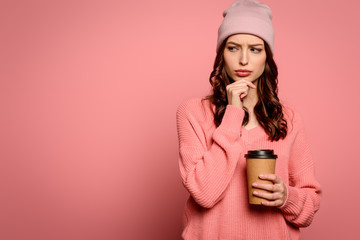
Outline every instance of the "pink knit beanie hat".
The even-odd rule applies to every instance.
[[[223,41],[228,37],[234,34],[241,33],[247,33],[256,35],[266,41],[270,47],[273,55],[274,55],[274,30],[272,24],[272,11],[269,6],[264,3],[254,0],[236,0],[230,7],[224,10],[223,15],[224,19],[218,30],[218,38],[216,52],[218,52],[220,46]]]

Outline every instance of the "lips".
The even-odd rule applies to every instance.
[[[249,70],[236,70],[235,72],[237,76],[241,77],[245,77],[251,74],[251,71]]]

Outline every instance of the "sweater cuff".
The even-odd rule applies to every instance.
[[[287,194],[286,199],[282,205],[278,207],[282,212],[290,214],[294,214],[298,212],[298,204],[299,198],[298,193],[295,187],[289,186],[287,186]]]
[[[220,125],[221,126],[227,130],[230,131],[238,133],[240,133],[244,116],[245,115],[244,110],[240,108],[233,105],[228,104],[226,107],[224,115],[222,121]]]

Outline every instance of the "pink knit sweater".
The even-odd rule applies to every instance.
[[[183,238],[187,240],[232,240],[241,239],[252,240],[274,239],[278,240],[289,239],[299,239],[300,233],[299,227],[306,227],[310,225],[319,207],[321,195],[321,188],[314,175],[314,168],[313,161],[304,130],[303,123],[299,114],[288,106],[283,107],[284,114],[288,124],[288,136],[282,140],[271,142],[261,126],[248,130],[241,126],[245,111],[233,105],[227,105],[222,122],[218,128],[214,125],[212,112],[216,109],[207,99],[202,102],[200,98],[193,98],[183,102],[178,106],[176,118],[179,143],[179,166],[183,183],[190,195],[185,207]],[[248,202],[246,172],[246,160],[244,156],[247,150],[272,149],[278,155],[275,174],[282,179],[287,188],[287,199],[281,207],[252,206]]]

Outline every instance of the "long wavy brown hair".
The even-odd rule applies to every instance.
[[[265,69],[262,75],[258,79],[257,93],[258,95],[258,101],[254,108],[254,112],[257,119],[262,128],[263,128],[269,137],[269,141],[277,141],[286,137],[288,128],[287,125],[287,121],[284,119],[283,108],[279,100],[278,96],[278,70],[269,46],[264,40],[266,55],[266,60]],[[221,45],[215,59],[213,69],[210,75],[209,81],[212,87],[212,93],[209,95],[204,97],[203,100],[208,100],[215,105],[214,122],[217,127],[221,124],[228,102],[226,90],[226,86],[234,82],[234,80],[229,77],[224,68],[224,50],[228,38],[226,38]],[[242,124],[243,126],[247,124],[249,120],[249,114],[246,108],[244,106],[245,115]]]

